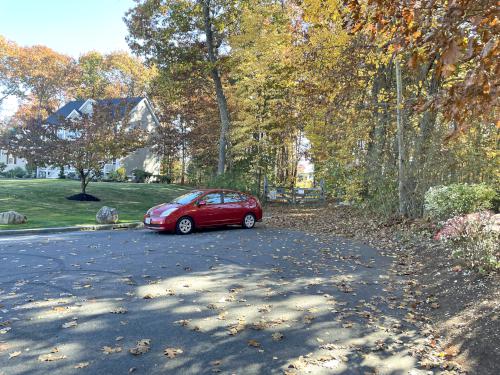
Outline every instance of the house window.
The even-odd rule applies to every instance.
[[[7,164],[16,164],[16,158],[14,156],[10,155],[8,155],[7,160]]]

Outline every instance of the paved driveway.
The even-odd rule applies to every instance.
[[[311,373],[316,374],[405,374],[414,367],[415,359],[407,354],[407,343],[413,339],[414,328],[402,319],[406,312],[398,307],[397,295],[401,281],[391,270],[392,260],[365,246],[341,239],[326,243],[300,232],[273,229],[262,226],[253,230],[234,229],[202,232],[187,236],[180,236],[142,231],[85,232],[42,236],[0,237],[0,374],[165,374],[233,374]]]

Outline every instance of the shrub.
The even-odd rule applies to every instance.
[[[119,182],[123,182],[127,181],[127,177],[125,168],[124,167],[120,167],[113,171],[108,174],[107,179],[109,181]]]
[[[256,195],[258,194],[259,188],[257,184],[252,179],[246,178],[241,176],[236,173],[228,172],[222,175],[215,176],[208,180],[205,187],[212,188],[224,188],[237,190],[245,192],[249,192]]]
[[[21,178],[25,177],[26,173],[27,173],[25,169],[21,167],[16,167],[6,172],[4,172],[4,176],[5,176],[9,178]]]
[[[64,167],[60,167],[60,169],[58,177],[60,179],[65,179],[66,177],[64,169]]]
[[[425,194],[424,212],[427,216],[435,220],[444,220],[454,216],[485,210],[492,208],[496,193],[494,189],[483,184],[451,184],[453,185],[431,187]]]
[[[158,179],[160,183],[172,184],[172,177],[169,175],[158,175]]]
[[[136,169],[132,171],[132,173],[134,176],[134,181],[140,183],[144,183],[148,178],[152,177],[152,173],[140,169]]]
[[[434,239],[445,241],[451,243],[452,247],[452,254],[464,262],[469,266],[475,268],[482,270],[500,270],[500,248],[498,244],[500,241],[500,214],[495,215],[487,210],[482,212],[453,217],[445,222],[442,229],[435,235]]]
[[[2,175],[7,166],[5,163],[1,162],[0,163],[0,175]]]
[[[74,172],[69,172],[66,176],[67,179],[78,180],[79,178],[79,176]]]

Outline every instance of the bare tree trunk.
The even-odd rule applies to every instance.
[[[84,171],[85,170],[79,170],[80,179],[81,187],[81,192],[82,194],[86,194],[86,188],[88,184],[87,176]]]
[[[181,185],[185,185],[185,176],[186,146],[186,126],[185,122],[181,119],[181,135],[182,139],[181,146]]]
[[[224,93],[219,70],[217,64],[217,59],[216,52],[214,48],[214,39],[212,29],[212,25],[210,13],[210,0],[201,0],[203,9],[205,29],[207,47],[209,60],[211,65],[211,75],[215,85],[216,94],[220,117],[221,125],[219,141],[219,153],[217,173],[219,175],[223,174],[225,170],[226,160],[226,156],[227,134],[230,126],[229,113],[226,98]]]
[[[405,166],[406,160],[404,138],[404,124],[402,102],[402,86],[401,71],[399,59],[396,59],[395,64],[396,69],[397,101],[397,130],[398,152],[398,185],[399,207],[399,213],[404,216],[408,216],[408,207],[407,186]]]

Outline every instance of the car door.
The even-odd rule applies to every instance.
[[[221,211],[223,211],[222,194],[219,192],[212,192],[200,197],[199,201],[203,201],[206,203],[203,205],[198,205],[195,220],[197,225],[202,226],[211,226],[221,224],[223,221],[223,215],[221,215]]]
[[[244,207],[245,200],[243,196],[237,192],[224,192],[223,195],[224,211],[227,219],[226,223],[231,224],[241,224],[243,217],[245,213],[245,205]]]

